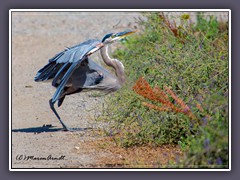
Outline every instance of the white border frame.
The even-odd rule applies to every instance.
[[[231,10],[229,9],[10,9],[9,12],[9,171],[231,171]],[[31,11],[42,12],[72,12],[76,11],[89,12],[126,12],[139,12],[143,11],[148,12],[158,11],[169,12],[194,12],[198,11],[205,12],[228,12],[229,18],[228,16],[229,22],[229,77],[229,169],[123,169],[114,169],[116,168],[108,169],[94,169],[96,168],[90,169],[59,169],[55,168],[47,169],[37,169],[31,168],[16,169],[11,167],[12,163],[12,140],[11,142],[12,136],[12,98],[11,100],[12,92],[12,65],[12,43],[11,45],[12,39],[11,40],[12,34],[11,35],[12,25],[12,19],[11,12],[29,12]]]

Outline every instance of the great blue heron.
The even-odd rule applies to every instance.
[[[125,32],[113,33],[109,33],[103,37],[102,41],[92,39],[84,42],[75,46],[68,48],[61,52],[57,54],[49,60],[48,64],[39,70],[35,78],[35,81],[43,81],[52,80],[52,86],[56,87],[57,89],[52,99],[49,100],[50,107],[59,120],[62,125],[64,130],[68,131],[83,130],[79,128],[68,128],[62,120],[58,114],[54,107],[55,102],[58,101],[58,106],[59,108],[62,104],[66,95],[71,95],[83,91],[94,90],[98,90],[108,92],[112,92],[118,90],[123,84],[125,80],[124,71],[124,66],[119,60],[110,58],[108,52],[108,45],[129,35],[136,31],[123,31]],[[109,66],[113,67],[115,71],[115,76],[113,75],[100,65],[88,58],[91,54],[95,52],[99,49],[104,62]]]

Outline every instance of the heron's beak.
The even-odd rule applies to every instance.
[[[127,30],[129,31],[125,31],[117,33],[116,33],[114,38],[112,39],[115,40],[122,39],[123,38],[137,32],[138,31],[133,31]]]
[[[87,53],[87,56],[89,56],[95,52],[103,47],[105,45],[102,43],[100,43],[95,46],[97,47],[95,47]]]

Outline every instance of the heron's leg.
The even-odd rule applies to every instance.
[[[63,123],[63,122],[57,112],[54,107],[54,102],[53,104],[52,99],[50,99],[49,102],[51,109],[57,117],[62,125],[64,129],[64,130],[69,131],[71,130]]]
[[[54,107],[54,102],[53,104],[52,99],[50,99],[49,102],[50,106],[52,110],[59,120],[63,127],[64,131],[72,131],[70,132],[79,131],[84,131],[89,129],[93,129],[91,128],[68,128],[65,124],[61,119]]]

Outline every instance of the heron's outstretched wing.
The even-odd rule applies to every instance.
[[[95,48],[101,43],[99,40],[93,40],[93,39],[84,42],[75,46],[68,48],[67,48],[63,51],[57,54],[52,58],[49,61],[49,63],[39,70],[35,78],[35,81],[43,81],[51,79],[53,79],[52,85],[56,87],[57,87],[57,89],[53,97],[52,101],[54,102],[59,99],[66,84],[70,77],[74,71],[87,57],[88,53],[92,51]]]
[[[69,48],[67,48],[63,51],[55,55],[54,57],[50,59],[47,65],[46,65],[38,71],[36,76],[34,80],[37,81],[44,81],[55,78],[54,79],[54,83],[53,84],[55,87],[55,84],[64,73],[69,68],[72,63],[80,61],[85,55],[99,44],[101,42],[98,40],[92,39],[82,43]]]

